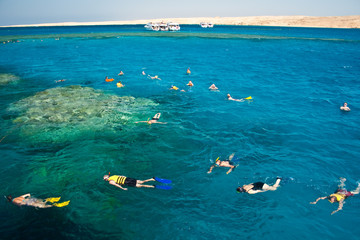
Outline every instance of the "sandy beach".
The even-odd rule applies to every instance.
[[[198,24],[201,22],[210,22],[216,25],[237,25],[260,26],[278,26],[301,27],[335,28],[360,28],[360,15],[356,15],[352,16],[333,16],[325,17],[303,16],[262,16],[240,17],[210,17],[188,18],[169,18],[140,20],[124,21],[114,21],[92,22],[74,22],[52,23],[48,23],[24,25],[1,26],[4,27],[20,27],[43,26],[78,26],[101,25],[126,25],[145,24],[149,22],[176,22],[180,24]]]

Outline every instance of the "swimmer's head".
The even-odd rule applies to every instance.
[[[10,202],[11,202],[13,198],[11,197],[13,196],[9,195],[4,197],[9,201]]]
[[[245,192],[245,189],[241,188],[243,187],[239,187],[235,190],[239,193]]]
[[[347,102],[345,102],[344,104],[345,108],[347,106]]]
[[[334,203],[336,200],[336,198],[337,197],[333,196],[328,198],[329,202]]]
[[[227,94],[227,97],[230,98],[231,97],[230,94]]]
[[[103,178],[103,180],[107,181],[109,179],[109,175],[104,175]]]

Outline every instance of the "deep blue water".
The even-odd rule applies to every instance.
[[[319,197],[331,194],[339,183],[339,177],[345,177],[348,190],[354,190],[360,180],[359,148],[360,138],[359,126],[360,34],[360,29],[331,29],[274,27],[216,26],[212,29],[202,29],[198,26],[183,26],[180,33],[160,33],[146,32],[142,26],[98,26],[82,27],[0,28],[0,41],[14,41],[0,45],[0,79],[15,78],[12,82],[0,85],[0,109],[1,137],[6,136],[0,143],[0,174],[1,194],[17,196],[28,193],[41,198],[61,196],[63,200],[71,200],[70,205],[64,208],[36,209],[16,206],[0,200],[0,239],[281,239],[359,239],[360,195],[347,199],[343,210],[331,216],[337,206],[324,200],[316,205],[308,204]],[[36,108],[42,91],[55,88],[65,91],[51,96],[68,107],[67,112],[76,116],[76,109],[96,100],[100,107],[103,100],[92,97],[88,99],[65,94],[66,87],[74,85],[100,90],[110,97],[132,96],[138,99],[145,98],[155,103],[150,106],[139,106],[134,110],[121,106],[115,116],[126,116],[127,121],[119,125],[116,119],[107,118],[102,122],[85,120],[80,124],[65,120],[58,124],[48,124],[46,119],[59,113],[47,108]],[[104,182],[101,177],[109,172],[143,180],[155,176],[173,180],[172,190],[130,188],[126,192]],[[278,191],[250,195],[235,193],[236,186],[259,181],[274,183],[277,176],[293,179],[282,182]],[[226,169],[215,168],[211,174],[206,173],[216,157],[223,159],[233,152],[240,159],[238,168],[227,176]],[[161,119],[166,125],[135,124],[134,121],[145,120],[158,112],[162,113]],[[19,123],[18,119],[28,119],[35,115],[47,115],[44,122]],[[235,98],[252,96],[253,101],[233,102],[225,99],[228,92]],[[351,112],[342,112],[338,109],[344,102],[348,102]],[[158,75],[162,80],[153,80],[141,75],[142,70],[151,76]],[[220,92],[211,92],[207,89],[214,82]],[[116,78],[113,83],[105,83],[105,76]],[[176,85],[185,92],[169,90],[172,85]],[[126,85],[117,89],[115,83],[120,80]],[[190,79],[196,85],[190,89],[186,84]],[[25,101],[25,111],[18,110]],[[192,75],[184,74],[189,66]],[[117,75],[121,70],[126,74],[121,77]],[[67,81],[55,83],[59,78]]]

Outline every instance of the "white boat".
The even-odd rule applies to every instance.
[[[162,22],[158,25],[160,26],[160,31],[168,31],[169,30],[168,25],[167,23]]]
[[[200,25],[202,28],[207,28],[208,26],[208,24],[204,22],[201,22]]]
[[[202,28],[213,28],[214,24],[212,23],[201,22],[200,25]]]
[[[178,23],[171,23],[171,22],[166,25],[168,25],[168,29],[171,31],[180,31],[180,27]]]
[[[147,30],[158,31],[160,30],[160,28],[159,24],[150,22],[148,23],[144,26]]]

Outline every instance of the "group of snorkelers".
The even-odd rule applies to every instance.
[[[143,184],[152,181],[156,181],[167,184],[172,182],[168,180],[154,177],[146,180],[139,180],[119,175],[114,175],[110,176],[110,173],[103,176],[103,180],[107,181],[110,184],[124,190],[128,190],[125,186],[141,188],[143,187],[150,188],[171,189],[170,186]],[[14,198],[10,195],[4,197],[15,205],[22,206],[31,206],[37,208],[64,207],[69,204],[71,200],[60,203],[58,203],[61,197],[49,198],[43,199],[32,197],[30,193]],[[334,193],[328,196],[320,197],[313,202],[309,202],[312,204],[316,204],[320,200],[327,199],[332,203],[339,203],[339,207],[330,214],[333,214],[343,209],[344,200],[351,196],[359,194],[360,190],[360,182],[354,191],[348,191],[344,188],[346,179],[344,178],[340,178],[340,184]],[[243,185],[236,188],[237,193],[243,193],[254,194],[269,191],[276,191],[282,179],[283,178],[277,177],[275,183],[271,186],[263,182],[257,182]],[[235,163],[232,161],[234,157],[235,153],[232,153],[227,159],[223,160],[217,158],[210,168],[207,173],[211,173],[215,167],[225,167],[230,169],[225,173],[227,174],[231,173],[236,167]],[[160,124],[166,124],[166,122],[158,122],[162,113],[156,113],[153,118],[149,119],[146,121],[139,121],[134,123],[145,122],[149,124],[159,123]],[[228,101],[229,100],[242,102],[246,100],[252,99],[251,96],[247,98],[237,99],[232,98],[230,94],[227,94]],[[346,102],[340,108],[341,111],[351,111]],[[219,90],[213,83],[209,88],[209,90]],[[109,82],[115,81],[114,79],[106,77],[104,81]],[[156,75],[153,77],[148,75],[149,78],[153,79],[162,80]],[[116,87],[123,87],[124,85],[119,81]],[[195,85],[189,80],[188,86],[191,87]],[[186,73],[189,75],[191,74],[190,68],[188,68]],[[172,86],[172,90],[178,90],[177,86]],[[124,74],[121,70],[118,76],[123,76]],[[64,80],[60,80],[55,82],[66,81]],[[143,70],[142,75],[146,75]]]
[[[339,204],[338,208],[331,213],[331,215],[343,209],[344,202],[348,197],[353,196],[359,194],[360,190],[360,182],[356,189],[352,191],[345,190],[345,184],[346,178],[340,178],[340,184],[334,193],[328,196],[320,197],[313,202],[310,202],[310,204],[316,204],[320,200],[327,199],[331,203],[337,203]],[[275,184],[271,186],[263,182],[258,182],[247,184],[239,187],[235,190],[239,193],[243,193],[254,194],[269,191],[275,191],[279,187],[280,181],[283,179],[277,176]],[[224,167],[230,169],[225,173],[228,174],[233,171],[236,167],[235,163],[231,160],[234,158],[235,153],[233,153],[225,160],[219,160],[218,157],[212,165],[207,173],[211,173],[214,167]]]
[[[109,184],[117,187],[123,190],[128,190],[127,187],[146,188],[156,188],[168,190],[172,188],[168,185],[156,185],[144,184],[150,182],[155,181],[166,184],[172,183],[171,180],[164,179],[155,177],[144,180],[140,180],[120,175],[112,175],[108,174],[103,176],[103,180],[109,182]],[[60,197],[43,199],[32,197],[30,193],[14,198],[10,195],[4,197],[15,205],[22,206],[31,206],[37,208],[64,207],[68,205],[70,201],[59,203]],[[345,178],[340,178],[340,184],[334,193],[327,196],[317,198],[314,202],[310,202],[310,204],[315,204],[320,200],[326,199],[333,203],[339,203],[338,208],[331,213],[331,215],[341,210],[342,210],[345,201],[348,197],[356,195],[360,193],[360,182],[355,190],[349,191],[345,189]],[[277,177],[275,183],[272,185],[262,182],[256,182],[242,185],[237,187],[236,190],[239,193],[244,193],[253,194],[277,190],[282,179],[283,178]],[[223,160],[217,158],[210,168],[207,173],[211,173],[215,167],[224,167],[230,169],[225,173],[227,174],[231,173],[236,167],[235,163],[233,160],[235,153],[232,153],[227,159]],[[154,116],[160,117],[160,113]],[[153,119],[154,123],[159,119]]]
[[[157,185],[143,184],[149,182],[156,181],[161,183],[168,184],[173,181],[155,177],[144,180],[140,180],[120,175],[112,175],[108,174],[103,176],[103,180],[109,182],[109,184],[117,187],[123,190],[128,190],[127,187],[146,188],[156,188],[168,190],[171,189],[171,186],[165,185]],[[30,193],[14,198],[10,195],[4,197],[10,202],[19,206],[31,206],[37,208],[64,207],[68,205],[70,201],[59,203],[60,197],[43,199],[32,197]],[[330,202],[339,204],[338,208],[331,213],[331,215],[341,210],[342,210],[346,198],[359,194],[360,190],[360,182],[355,190],[349,191],[344,188],[346,179],[344,178],[340,178],[340,184],[334,193],[327,196],[317,198],[314,202],[310,202],[310,204],[315,204],[320,200],[326,199]],[[256,182],[237,187],[236,190],[239,193],[243,193],[254,194],[269,191],[276,191],[282,179],[283,178],[277,177],[275,184],[271,185],[271,186],[263,182]],[[231,161],[235,154],[231,154],[227,160],[221,160],[217,159],[214,164],[209,169],[208,173],[211,173],[215,165],[219,167],[226,167],[230,168],[227,173],[228,175],[235,167]]]
[[[238,99],[232,98],[230,94],[227,94],[227,99],[232,101],[243,102],[246,100],[250,100],[252,99],[251,96],[246,98],[242,98]],[[207,88],[211,91],[216,91],[220,90],[216,86],[215,84],[211,84],[209,88]],[[149,79],[156,80],[161,80],[158,75],[152,76],[148,74],[147,76]],[[121,88],[125,86],[121,81],[120,81],[116,84],[118,88]],[[171,90],[179,90],[179,87],[173,85],[168,89]],[[111,82],[115,80],[114,78],[108,78],[106,75],[105,80],[107,82]],[[193,87],[194,85],[192,81],[190,80],[186,85],[190,87]],[[191,74],[190,68],[187,68],[186,74],[188,75],[192,75]],[[124,76],[124,72],[123,71],[119,71],[121,72],[117,75],[120,76]],[[146,76],[146,74],[143,70],[141,75]],[[185,92],[186,91],[182,89],[181,92]]]

